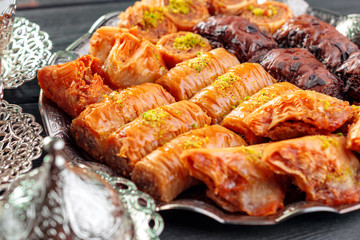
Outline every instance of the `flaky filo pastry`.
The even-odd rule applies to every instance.
[[[101,102],[90,105],[76,118],[71,123],[70,130],[78,146],[82,148],[96,160],[103,161],[106,147],[105,142],[108,136],[113,132],[122,126],[132,121],[138,117],[144,112],[148,110],[175,102],[174,98],[164,89],[160,85],[152,83],[144,83],[144,84],[133,86],[120,91],[114,91],[105,97]]]
[[[185,190],[194,185],[199,183],[189,175],[188,169],[180,162],[180,157],[181,153],[188,149],[203,148],[219,148],[246,145],[246,143],[241,137],[229,130],[218,125],[213,125],[211,126],[206,126],[199,129],[192,130],[175,138],[161,147],[158,148],[146,156],[137,163],[136,164],[132,175],[132,179],[139,189],[149,194],[157,200],[164,202],[170,202]]]
[[[299,90],[289,94],[284,94],[259,107],[249,115],[245,117],[243,121],[247,126],[255,135],[269,138],[272,140],[279,140],[292,138],[309,135],[322,134],[328,134],[339,128],[348,120],[352,117],[354,112],[349,103],[327,95],[307,90]]]
[[[255,0],[207,0],[207,3],[209,11],[212,15],[237,15],[244,11],[248,6],[252,4],[256,4],[258,2]]]
[[[129,28],[136,27],[138,32],[139,36],[148,40],[152,43],[155,44],[163,35],[177,32],[177,29],[175,25],[164,13],[164,9],[160,7],[150,5],[145,2],[141,2],[137,1],[134,5],[127,8],[126,11],[120,13],[118,17],[119,19],[118,23],[118,27],[123,28]]]
[[[226,73],[220,76],[210,85],[199,92],[189,100],[200,106],[212,119],[212,124],[217,124],[221,122],[223,118],[239,105],[245,99],[257,92],[263,88],[276,83],[276,80],[269,74],[257,63],[243,63],[233,67]]]
[[[115,170],[126,176],[130,176],[136,163],[152,151],[181,134],[189,131],[192,129],[200,128],[210,124],[211,119],[205,114],[199,106],[191,102],[185,100],[164,106],[161,106],[143,113],[136,119],[120,128],[111,134],[106,141],[105,162]]]
[[[199,91],[210,84],[215,81],[216,77],[225,73],[232,67],[240,63],[235,56],[231,54],[223,48],[217,48],[205,53],[203,53],[198,57],[185,61],[178,64],[167,73],[155,81],[161,85],[175,97],[176,101],[187,100],[194,96]]]
[[[244,121],[244,119],[258,108],[263,105],[277,97],[283,94],[291,93],[300,89],[294,85],[290,83],[286,82],[276,83],[262,89],[253,95],[249,97],[242,102],[232,111],[225,117],[221,123],[221,125],[231,130],[236,132],[245,138],[246,141],[250,144],[255,144],[260,143],[263,141],[261,137],[257,137],[251,130],[248,125]]]
[[[102,69],[101,61],[97,58],[89,55],[85,55],[73,61],[64,64],[47,66],[38,71],[37,75],[39,84],[44,93],[45,96],[55,102],[59,107],[73,118],[79,115],[88,105],[101,101],[104,94],[108,94],[112,91],[108,86],[104,84],[108,78],[107,74]]]
[[[266,216],[276,213],[278,209],[283,208],[283,201],[285,197],[286,184],[283,184],[283,179],[279,178],[262,160],[262,154],[264,145],[254,145],[250,146],[246,146],[218,149],[196,149],[186,150],[181,156],[181,161],[188,169],[191,176],[204,182],[208,188],[207,192],[207,196],[216,202],[219,206],[228,211],[233,212],[244,212],[252,216]]]
[[[345,137],[329,136],[309,136],[272,143],[266,146],[264,152],[263,159],[275,173],[291,176],[295,185],[305,192],[307,201],[319,201],[328,205],[337,205],[358,202],[360,199],[360,190],[359,179],[360,167],[359,160],[350,150],[346,149],[346,141]]]
[[[168,71],[167,70],[159,52],[152,43],[144,39],[140,39],[129,33],[123,33],[118,37],[116,38],[115,43],[111,49],[108,56],[105,61],[103,67],[109,76],[110,82],[114,88],[125,88],[134,85],[136,85],[147,82],[153,82]]]

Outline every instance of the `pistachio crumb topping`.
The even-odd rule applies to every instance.
[[[232,86],[234,81],[239,81],[240,79],[241,78],[232,73],[227,73],[223,75],[218,77],[216,81],[212,85],[222,91],[226,91],[227,89],[228,88]]]
[[[184,142],[183,146],[185,149],[200,148],[204,147],[205,144],[209,142],[209,137],[206,136],[205,138],[203,137],[201,137],[193,135],[191,137]]]
[[[322,142],[322,147],[321,145],[322,150],[323,150],[327,149],[332,143],[334,146],[338,146],[338,142],[336,138],[334,138],[323,136],[319,136],[319,137]]]
[[[257,151],[252,148],[253,147],[247,146],[240,146],[239,148],[241,152],[243,152],[246,156],[246,160],[252,163],[254,163],[259,162],[259,161],[262,157],[262,152]]]
[[[189,13],[190,9],[190,5],[192,2],[192,0],[170,0],[169,3],[166,8],[171,12],[176,14],[181,13],[181,14],[185,14]]]
[[[188,50],[193,48],[198,45],[198,46],[203,47],[205,46],[205,43],[201,36],[197,34],[191,33],[187,33],[186,35],[175,38],[173,46],[175,49],[182,50]]]
[[[157,27],[158,23],[162,22],[164,20],[164,16],[163,12],[161,8],[156,8],[150,7],[148,11],[144,11],[143,16],[143,21],[145,26],[148,27],[154,28]]]
[[[210,58],[206,55],[202,55],[198,57],[190,60],[188,64],[188,66],[192,68],[198,72],[200,72],[204,70],[210,63]]]
[[[279,8],[272,5],[265,6],[265,8],[258,7],[254,8],[255,7],[251,5],[250,4],[249,9],[255,16],[262,16],[269,17],[269,18],[278,14],[278,12]]]
[[[153,110],[149,110],[143,113],[143,120],[147,123],[154,127],[159,127],[163,124],[164,124],[166,118],[169,117],[169,114],[163,110],[161,109],[151,109]]]

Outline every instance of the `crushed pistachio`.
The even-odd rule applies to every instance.
[[[144,11],[143,16],[143,20],[144,24],[146,27],[155,28],[160,21],[161,23],[164,19],[164,15],[163,12],[161,8],[156,8],[150,7],[148,11]]]
[[[278,10],[279,8],[272,5],[268,5],[265,9],[259,7],[255,8],[252,6],[249,7],[249,10],[256,16],[261,16],[270,17],[274,16],[278,14]],[[250,8],[251,7],[253,8]]]
[[[192,2],[192,0],[170,0],[169,3],[166,8],[171,12],[176,14],[181,13],[181,14],[185,14],[189,13],[190,9],[190,5]]]
[[[323,106],[324,110],[326,110],[330,107],[330,103],[327,101],[324,102],[324,108]]]
[[[213,84],[214,87],[222,91],[226,91],[227,89],[228,88],[232,86],[234,81],[239,81],[240,79],[239,77],[232,73],[227,73],[223,75],[218,77],[216,81]]]
[[[166,118],[169,117],[169,114],[163,110],[161,109],[151,109],[153,110],[149,110],[143,113],[143,120],[147,123],[154,127],[159,127],[163,124],[164,124]]]
[[[192,126],[192,128],[196,128],[196,123],[193,123]]]
[[[188,66],[192,68],[198,72],[200,72],[204,70],[210,63],[210,58],[206,55],[202,55],[198,57],[190,60],[189,59]]]
[[[252,5],[250,5],[249,8],[250,11],[254,10],[254,6]]]
[[[339,132],[340,133],[336,133],[337,136],[344,136],[343,133]]]
[[[334,138],[323,136],[319,136],[319,137],[322,142],[322,147],[321,145],[322,150],[323,150],[327,149],[332,143],[334,146],[338,146],[338,142],[336,138]]]
[[[175,49],[182,50],[188,50],[193,48],[198,45],[198,46],[203,47],[205,46],[205,42],[204,41],[201,37],[200,35],[192,33],[187,33],[186,35],[175,38],[173,46]]]
[[[244,96],[244,101],[248,100],[250,97],[251,96],[246,96],[245,98]]]
[[[259,161],[262,157],[262,152],[257,151],[252,148],[253,147],[247,146],[240,146],[239,148],[241,152],[243,152],[246,156],[246,160],[250,162],[255,163]]]
[[[204,147],[204,144],[208,143],[209,139],[210,138],[206,136],[205,138],[203,137],[201,137],[193,135],[183,143],[183,146],[185,149],[200,148]]]

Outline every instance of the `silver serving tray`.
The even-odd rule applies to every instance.
[[[223,224],[246,225],[271,225],[276,224],[297,215],[314,212],[330,212],[342,214],[354,211],[360,209],[360,203],[351,204],[332,207],[320,203],[304,201],[289,203],[274,215],[263,217],[254,217],[239,213],[236,214],[227,212],[218,207],[210,200],[206,198],[203,189],[200,187],[188,191],[180,195],[177,199],[170,203],[156,203],[156,211],[163,211],[177,209],[193,211],[207,216]],[[39,101],[39,108],[46,131],[49,136],[61,138],[65,141],[65,147],[61,154],[67,159],[76,164],[81,164],[100,171],[106,172],[111,175],[114,175],[111,169],[105,165],[93,161],[89,155],[77,147],[69,132],[69,128],[71,121],[69,117],[50,100],[45,97],[41,90]],[[111,26],[116,25],[118,12],[112,12],[103,16],[96,21],[87,33],[74,42],[64,51],[60,51],[53,54],[49,62],[50,65],[67,62],[89,53],[89,41],[93,33],[101,26]],[[343,18],[341,15],[330,11],[310,8],[308,13],[316,16],[334,25]]]

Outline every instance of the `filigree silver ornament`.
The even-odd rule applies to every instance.
[[[44,159],[44,164],[39,168],[21,177],[13,182],[10,187],[10,191],[6,192],[3,200],[0,204],[0,239],[91,239],[144,240],[157,239],[163,228],[163,220],[155,211],[155,203],[148,195],[138,192],[130,181],[122,178],[113,178],[109,175],[100,171],[91,169],[85,166],[68,163],[59,153],[64,146],[64,141],[48,137],[44,140],[45,146],[50,153]],[[153,223],[151,228],[149,222]]]
[[[40,31],[40,27],[36,24],[31,22],[24,18],[20,18],[16,17],[13,25],[12,34],[10,41],[9,48],[3,57],[4,59],[5,71],[3,71],[2,76],[4,83],[4,89],[10,89],[15,88],[21,85],[25,82],[35,79],[37,71],[45,66],[51,55],[52,42],[49,39],[47,32]]]
[[[40,157],[42,152],[42,141],[43,139],[41,135],[42,129],[41,125],[36,122],[34,116],[26,113],[22,113],[22,108],[16,105],[10,104],[3,100],[1,105],[0,120],[0,191],[5,189],[9,183],[15,179],[19,175],[28,172],[32,167],[32,161]]]
[[[345,36],[360,47],[360,14],[351,14],[343,17],[341,19],[336,25],[336,29]]]

